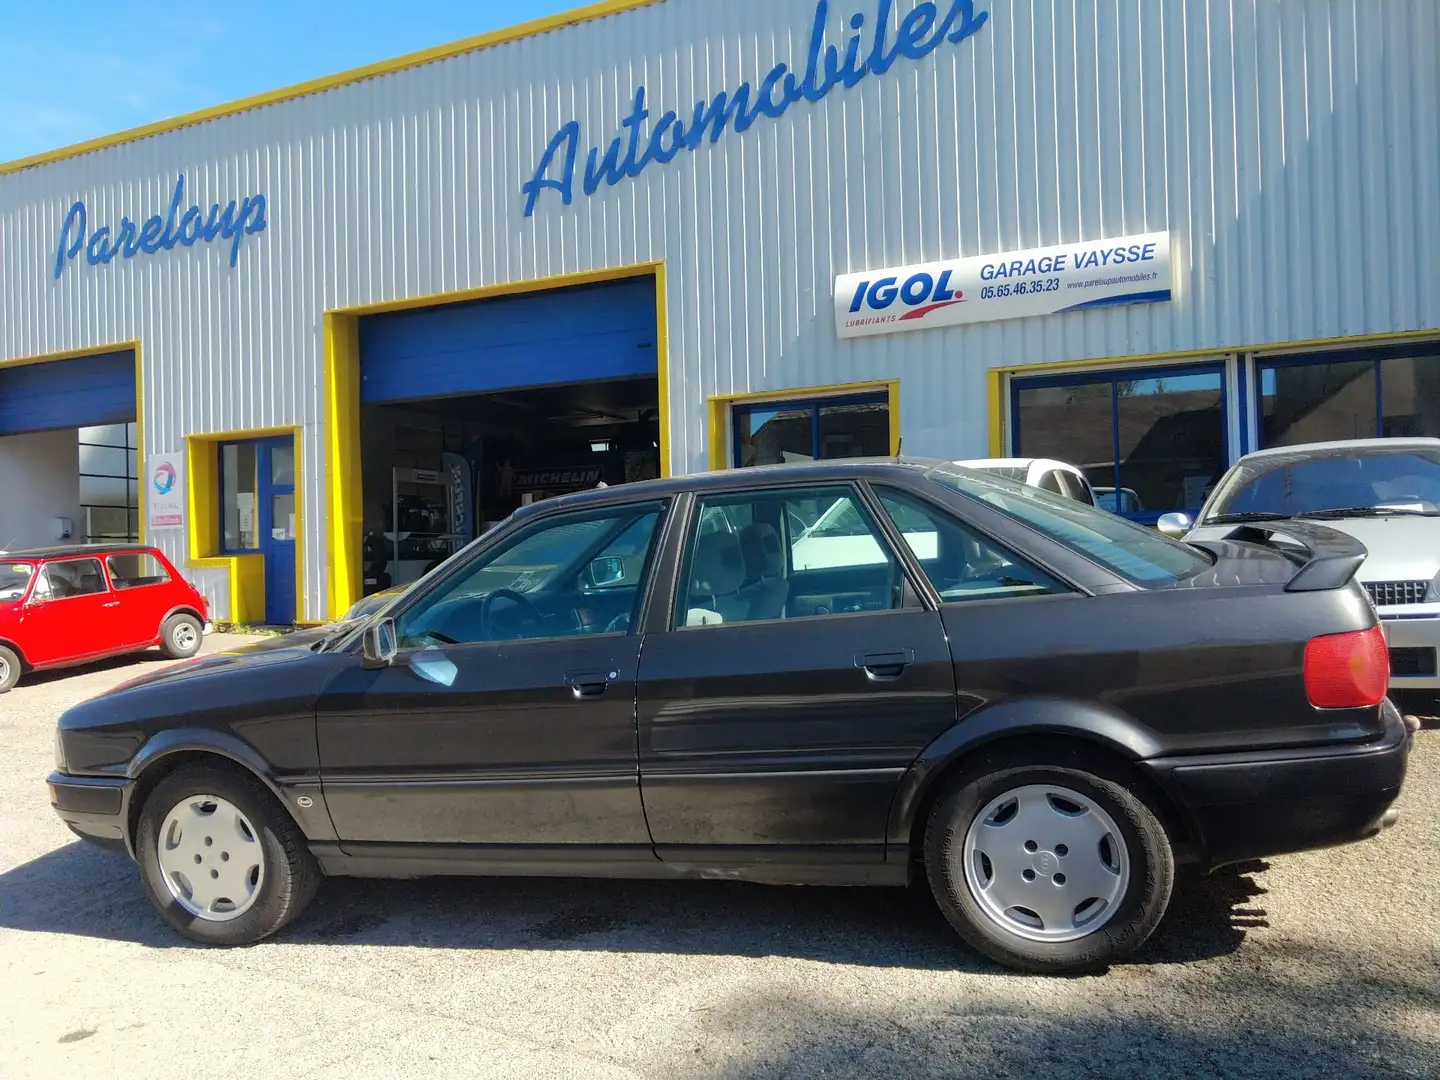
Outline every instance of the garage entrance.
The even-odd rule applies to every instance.
[[[660,475],[660,400],[655,282],[651,276],[362,318],[359,325],[361,470],[363,534],[363,593],[411,582],[524,504],[572,491]]]
[[[128,350],[0,367],[0,505],[0,550],[17,550],[66,542],[134,541],[139,537],[136,353]]]

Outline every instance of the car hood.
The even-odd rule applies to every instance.
[[[139,688],[178,683],[244,669],[266,668],[277,664],[303,661],[316,656],[313,646],[334,628],[324,627],[293,632],[202,656],[150,672],[117,685],[112,692],[119,693]]]
[[[1399,516],[1368,518],[1314,519],[1319,523],[1354,537],[1365,546],[1368,556],[1357,576],[1360,581],[1413,581],[1433,579],[1440,571],[1440,517]],[[1187,536],[1186,540],[1211,540],[1223,537],[1239,526],[1232,525],[1207,525],[1194,530]],[[1283,521],[1274,526],[1283,532]]]

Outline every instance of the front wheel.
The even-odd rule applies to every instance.
[[[269,937],[301,914],[317,888],[322,875],[298,827],[265,787],[248,774],[226,765],[190,765],[162,779],[144,803],[136,839],[136,853],[146,891],[166,922],[185,936],[205,945],[248,946]]]
[[[166,656],[173,659],[184,659],[194,656],[200,648],[203,638],[203,627],[198,619],[188,614],[176,614],[167,619],[161,628],[161,648]]]
[[[1174,863],[1170,841],[1158,817],[1120,781],[1069,765],[996,763],[967,774],[935,805],[926,829],[925,860],[930,884],[948,921],[971,946],[1004,965],[1028,972],[1063,973],[1101,969],[1131,953],[1150,937],[1167,909],[1173,885]]]

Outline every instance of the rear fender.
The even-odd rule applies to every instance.
[[[1003,701],[970,713],[928,745],[900,780],[888,823],[888,844],[908,851],[916,818],[936,785],[955,764],[989,744],[1017,736],[1063,736],[1091,743],[1132,762],[1159,755],[1163,749],[1154,734],[1132,717],[1102,703],[1054,698],[1022,698]]]

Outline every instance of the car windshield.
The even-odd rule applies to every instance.
[[[1021,466],[984,464],[986,465],[971,466],[978,471],[1020,482],[1024,482],[1028,476],[1028,468]]]
[[[1194,576],[1213,565],[1209,557],[1197,548],[1169,539],[1162,534],[1098,508],[985,473],[941,465],[926,474],[933,481],[966,496],[983,501],[1038,532],[1079,551],[1098,564],[1135,583],[1149,585],[1166,584]]]
[[[34,573],[34,565],[26,562],[0,562],[0,603],[13,602],[22,598]]]
[[[1375,447],[1266,456],[1239,463],[1203,512],[1202,523],[1221,522],[1237,517],[1358,516],[1401,514],[1440,515],[1440,449]]]

